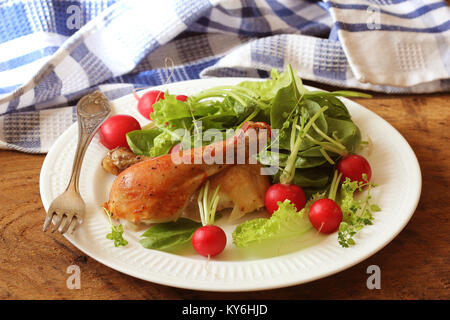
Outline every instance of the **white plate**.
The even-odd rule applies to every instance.
[[[156,283],[183,288],[213,291],[244,291],[277,288],[299,284],[325,277],[351,267],[377,252],[387,244],[403,229],[416,209],[421,191],[421,172],[416,156],[404,138],[385,120],[358,104],[347,99],[343,99],[355,122],[361,128],[363,139],[369,136],[373,143],[371,154],[366,154],[373,171],[373,181],[380,186],[373,190],[373,201],[381,206],[382,211],[375,213],[374,225],[364,227],[356,238],[357,245],[347,248],[341,248],[337,240],[337,234],[321,235],[313,230],[299,240],[274,242],[252,248],[241,249],[233,246],[231,235],[235,225],[229,225],[225,222],[222,226],[227,233],[228,243],[224,253],[208,261],[190,249],[178,254],[145,249],[137,242],[141,233],[126,228],[124,236],[129,242],[128,246],[115,248],[111,240],[106,239],[106,235],[111,230],[107,219],[100,207],[107,199],[114,177],[101,169],[101,161],[107,150],[100,143],[96,135],[86,153],[80,177],[80,191],[87,205],[86,222],[72,235],[66,235],[67,239],[87,255],[114,269],[132,276]],[[77,127],[75,123],[55,142],[44,161],[40,178],[40,190],[43,203],[46,210],[53,199],[63,191],[68,181],[77,141]],[[244,78],[221,78],[196,80],[169,84],[158,88],[168,89],[172,93],[189,95],[212,86],[240,83]],[[135,98],[130,95],[113,101],[113,113],[131,114],[145,125],[146,121],[137,111]]]

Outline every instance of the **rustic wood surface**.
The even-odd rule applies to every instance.
[[[420,203],[412,219],[406,227],[389,245],[373,256],[353,267],[330,277],[302,285],[267,291],[236,293],[199,292],[168,287],[139,280],[110,269],[82,253],[59,234],[42,233],[42,225],[45,213],[39,195],[39,174],[45,156],[0,150],[0,299],[450,299],[450,223],[449,219],[450,205],[449,195],[450,167],[449,131],[450,123],[450,95],[444,94],[399,96],[389,95],[377,95],[371,100],[355,99],[391,123],[408,141],[416,153],[422,169],[423,187]],[[367,267],[374,264],[381,267],[381,290],[370,290],[366,288]],[[81,268],[81,289],[67,289],[66,282],[68,275],[65,269],[74,263]]]

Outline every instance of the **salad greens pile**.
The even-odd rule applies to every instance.
[[[198,138],[200,123],[202,132],[211,129],[216,129],[223,133],[222,139],[227,138],[227,129],[237,130],[246,121],[261,121],[270,124],[271,128],[280,130],[276,138],[279,146],[278,150],[268,149],[258,155],[259,162],[265,166],[279,165],[279,170],[273,177],[273,181],[278,183],[286,165],[295,165],[296,169],[292,182],[303,188],[308,196],[327,188],[330,183],[334,164],[339,158],[355,151],[361,143],[360,129],[352,122],[350,113],[337,96],[358,97],[370,97],[369,95],[350,91],[338,91],[332,92],[310,91],[305,88],[294,70],[289,66],[285,72],[280,73],[276,70],[271,71],[271,79],[263,81],[244,81],[234,86],[221,86],[208,89],[190,97],[185,101],[177,100],[175,95],[165,92],[164,97],[153,105],[154,111],[149,115],[153,121],[149,127],[127,133],[127,141],[134,154],[156,157],[168,153],[173,146],[179,143],[194,145],[195,141],[201,140],[203,145],[216,141]],[[295,161],[288,162],[288,157],[294,145],[295,128],[310,121],[310,125],[298,148]],[[190,135],[180,135],[178,129],[185,129]]]

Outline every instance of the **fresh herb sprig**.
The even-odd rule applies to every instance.
[[[374,218],[372,213],[375,212],[382,211],[378,205],[370,203],[371,197],[370,190],[377,186],[371,182],[367,182],[367,175],[363,174],[363,179],[365,182],[352,181],[348,178],[342,183],[341,190],[342,197],[341,202],[341,209],[343,213],[343,220],[339,226],[338,241],[341,246],[347,248],[351,245],[355,244],[354,236],[366,225],[371,225]],[[361,191],[367,186],[367,194],[363,200],[356,200],[354,193],[357,191]]]
[[[117,226],[115,226],[112,222],[111,215],[107,209],[103,208],[109,219],[109,222],[111,226],[111,233],[107,234],[106,238],[110,240],[113,240],[114,242],[115,247],[124,246],[128,245],[128,241],[123,238],[123,233],[124,231],[122,223]]]

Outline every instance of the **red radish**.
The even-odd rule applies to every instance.
[[[218,193],[220,187],[218,185],[210,200],[208,194],[209,184],[209,180],[201,187],[198,198],[198,203],[202,224],[203,226],[197,229],[193,234],[192,241],[193,248],[201,255],[208,257],[217,255],[224,250],[227,241],[225,232],[219,227],[214,224],[215,214],[219,199]]]
[[[311,223],[319,232],[328,234],[333,232],[337,230],[341,222],[342,222],[343,216],[340,206],[332,199],[325,198],[317,200],[313,203],[309,210],[309,219]]]
[[[193,235],[192,240],[192,244],[197,253],[206,257],[211,256],[216,256],[224,250],[227,241],[225,232],[219,227],[214,225],[205,225],[196,230]]]
[[[138,102],[138,107],[137,105],[138,110],[145,118],[150,119],[150,115],[153,111],[153,104],[159,100],[164,98],[164,92],[156,90],[152,90],[152,91],[147,92],[141,97],[139,97],[134,91],[134,95]]]
[[[137,130],[141,130],[141,127],[139,123],[134,117],[127,115],[114,115],[108,119],[101,125],[99,130],[100,142],[107,148],[111,150],[117,147],[129,147],[126,139],[126,134],[131,131]]]
[[[308,215],[311,223],[319,232],[328,234],[333,232],[337,230],[339,226],[343,219],[342,211],[340,207],[334,200],[339,186],[340,180],[342,174],[335,170],[332,182],[331,183],[328,198],[321,199],[317,200],[313,203],[309,209]]]
[[[372,174],[371,168],[369,162],[363,157],[359,155],[349,155],[340,160],[337,166],[338,171],[342,174],[342,181],[348,178],[352,181],[367,182],[370,181]],[[363,174],[367,174],[367,181],[363,180]]]
[[[278,203],[279,201],[283,202],[284,200],[289,199],[295,206],[298,212],[304,207],[306,202],[306,197],[303,189],[298,186],[294,184],[282,184],[281,183],[270,186],[265,195],[265,206],[268,212],[271,214],[278,209]]]
[[[176,98],[177,100],[185,102],[183,101],[186,101],[188,98],[188,96],[184,95],[177,95]]]

